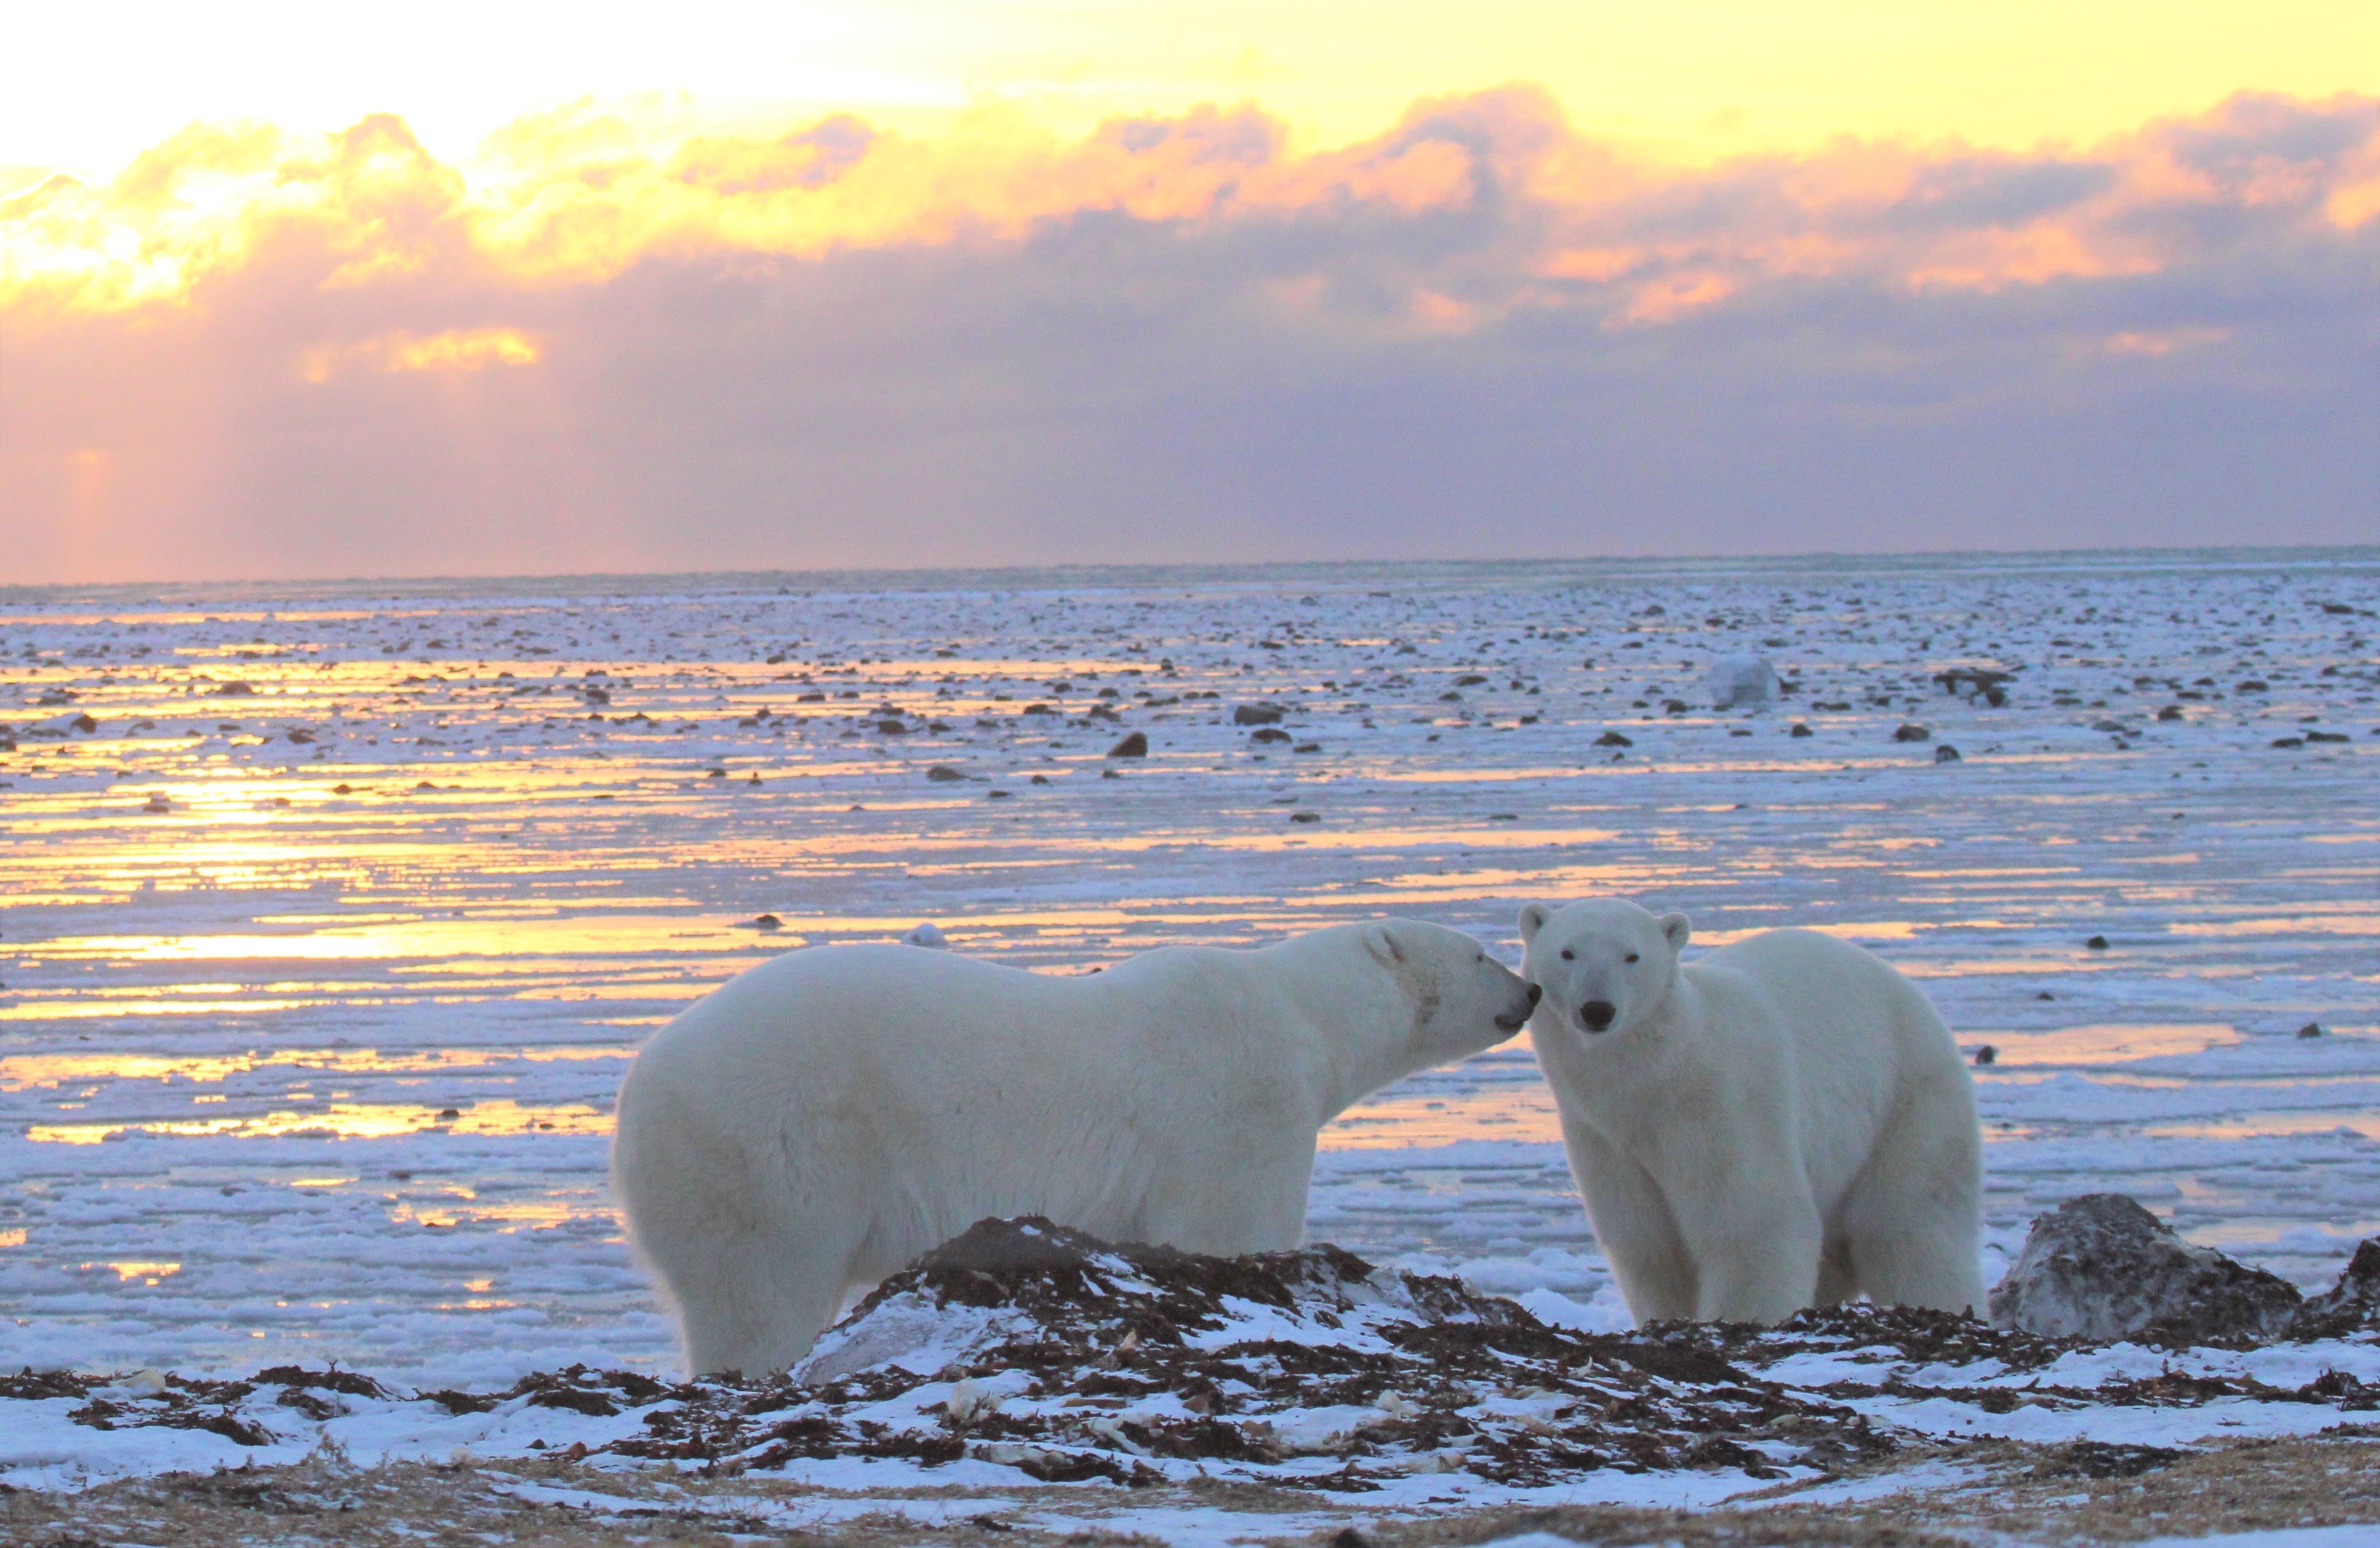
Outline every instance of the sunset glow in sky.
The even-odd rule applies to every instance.
[[[0,143],[0,581],[1122,561],[2371,540],[2380,525],[2380,6],[2364,4],[1919,6],[1878,4],[1232,4],[1188,7],[1101,3],[612,6],[91,6],[10,16]]]

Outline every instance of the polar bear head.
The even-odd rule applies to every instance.
[[[1623,900],[1590,900],[1560,906],[1531,902],[1521,910],[1518,925],[1525,946],[1524,974],[1545,993],[1539,1018],[1595,1039],[1621,1035],[1661,1009],[1676,981],[1680,952],[1690,937],[1690,923],[1683,913],[1656,914]]]
[[[1418,921],[1388,919],[1342,928],[1376,970],[1366,976],[1381,1002],[1360,1012],[1361,1021],[1392,1044],[1373,1051],[1389,1079],[1469,1056],[1512,1036],[1526,1024],[1540,990],[1495,961],[1477,939],[1458,931]],[[1333,992],[1354,1004],[1360,997],[1356,985],[1342,975]]]

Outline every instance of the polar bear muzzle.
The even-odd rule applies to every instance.
[[[1527,1022],[1543,994],[1541,986],[1534,983],[1527,983],[1524,986],[1525,992],[1524,1001],[1517,1009],[1495,1018],[1495,1025],[1508,1034],[1516,1033]]]

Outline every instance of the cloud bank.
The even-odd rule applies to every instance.
[[[1115,123],[1065,144],[985,124],[928,142],[834,115],[776,139],[710,137],[651,151],[591,110],[516,124],[470,180],[384,115],[317,143],[255,127],[193,127],[101,186],[51,178],[0,200],[0,579],[56,580],[1234,559],[1757,551],[2371,540],[2380,506],[2380,100],[2248,97],[2090,147],[2017,153],[1863,139],[1691,171],[1643,163],[1571,128],[1545,93],[1516,88],[1420,103],[1372,141],[1305,154],[1254,107]]]

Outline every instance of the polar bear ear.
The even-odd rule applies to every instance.
[[[1682,950],[1691,937],[1691,926],[1689,917],[1678,912],[1660,916],[1658,924],[1672,950]]]
[[[1518,930],[1524,946],[1531,942],[1554,912],[1550,905],[1534,901],[1523,905],[1518,915]]]
[[[1365,947],[1371,956],[1384,965],[1402,964],[1405,959],[1390,926],[1384,923],[1376,923],[1366,928],[1363,937]]]

